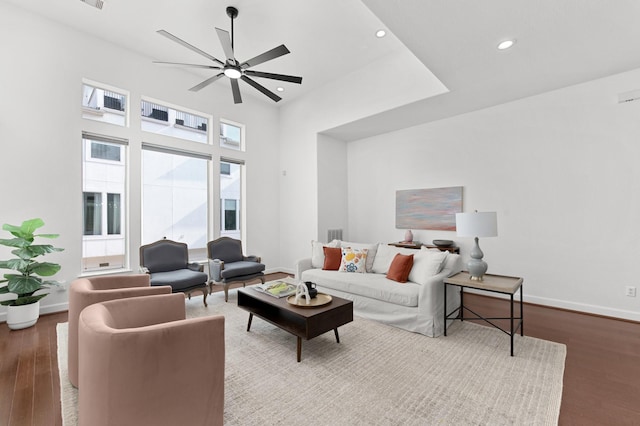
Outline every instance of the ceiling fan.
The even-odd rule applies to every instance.
[[[235,104],[242,103],[242,99],[239,87],[238,80],[244,81],[276,102],[282,98],[251,78],[252,77],[266,78],[299,84],[302,82],[302,77],[288,75],[263,72],[249,69],[255,66],[287,54],[291,53],[284,44],[267,51],[247,61],[241,62],[236,59],[234,53],[234,38],[233,21],[238,15],[238,9],[230,6],[225,9],[227,14],[231,19],[231,35],[226,31],[216,27],[216,31],[226,57],[224,62],[188,43],[165,30],[157,30],[158,33],[191,50],[207,58],[217,64],[216,66],[195,64],[155,61],[154,63],[220,70],[220,72],[189,89],[191,91],[198,91],[224,76],[229,78]]]

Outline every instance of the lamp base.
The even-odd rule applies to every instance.
[[[486,272],[488,268],[487,263],[480,259],[471,258],[468,262],[467,266],[468,270],[471,280],[476,281],[483,281],[483,276]]]

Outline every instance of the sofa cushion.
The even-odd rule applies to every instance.
[[[361,249],[347,248],[342,248],[342,256],[339,271],[344,272],[351,272],[362,273],[366,272],[366,261],[368,250],[365,248]]]
[[[337,270],[340,268],[342,257],[342,249],[337,247],[328,247],[323,247],[324,255],[324,263],[322,269],[325,270]]]
[[[324,254],[323,247],[340,247],[340,240],[334,240],[328,243],[324,243],[316,241],[312,241],[311,244],[312,248],[311,257],[312,266],[315,268],[322,268],[324,264]]]
[[[372,267],[372,272],[380,274],[387,274],[390,266],[396,254],[410,255],[416,253],[415,249],[400,248],[381,243],[378,245],[376,255]]]
[[[409,274],[408,280],[421,284],[424,284],[431,277],[441,272],[448,256],[450,252],[435,250],[427,250],[426,248],[421,250],[415,250],[413,266]]]
[[[389,271],[386,276],[389,279],[396,281],[400,283],[406,283],[410,272],[412,268],[413,264],[414,255],[403,255],[398,253],[394,258],[390,266]]]
[[[324,271],[320,269],[309,269],[301,273],[301,279],[304,281],[311,281],[316,283],[329,293],[333,289],[354,295],[361,296],[386,302],[397,305],[412,307],[418,306],[419,293],[421,285],[409,282],[400,286],[397,282],[387,279],[384,275],[378,274],[362,274],[356,273],[350,274],[346,274],[339,271]]]
[[[378,244],[368,243],[358,243],[342,241],[340,243],[340,247],[344,248],[363,249],[367,249],[367,257],[365,265],[366,272],[372,272],[373,263],[376,255]]]

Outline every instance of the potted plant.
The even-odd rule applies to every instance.
[[[2,229],[11,233],[14,238],[8,239],[0,239],[0,245],[14,248],[11,252],[16,258],[0,261],[0,269],[8,269],[18,272],[4,274],[4,279],[0,283],[8,283],[0,288],[0,295],[10,293],[16,294],[17,298],[0,302],[1,305],[7,306],[7,325],[12,329],[20,329],[29,327],[35,324],[39,317],[39,310],[40,300],[49,293],[33,294],[40,290],[49,288],[50,285],[58,285],[57,281],[45,280],[41,277],[50,277],[60,270],[60,265],[48,262],[39,262],[34,259],[47,253],[63,251],[49,244],[34,244],[34,239],[38,237],[45,238],[57,238],[59,234],[33,234],[36,230],[44,225],[42,219],[36,218],[24,221],[20,226],[4,224]]]

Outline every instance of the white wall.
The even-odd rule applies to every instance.
[[[326,232],[330,229],[344,229],[343,239],[348,240],[347,232],[348,228],[348,207],[347,198],[348,194],[347,157],[347,143],[328,136],[320,134],[317,141],[318,171],[318,227],[317,234],[320,241],[328,241]]]
[[[246,124],[246,153],[227,151],[216,146],[210,147],[214,158],[238,156],[246,161],[247,230],[249,237],[245,244],[249,253],[261,256],[268,269],[281,270],[278,249],[273,243],[278,237],[278,163],[278,109],[267,101],[249,96],[243,105],[233,105],[228,85],[214,85],[197,93],[188,92],[188,88],[203,79],[181,70],[154,66],[151,60],[4,3],[0,3],[0,37],[3,41],[2,96],[0,103],[0,138],[2,195],[0,202],[0,223],[19,224],[24,218],[41,217],[45,222],[44,232],[61,234],[54,244],[66,248],[64,252],[50,255],[48,260],[62,264],[62,270],[55,278],[69,282],[80,274],[82,238],[81,134],[82,130],[128,138],[130,142],[129,196],[131,240],[129,244],[132,266],[137,270],[140,239],[140,146],[142,141],[151,142],[163,140],[161,136],[141,132],[138,111],[142,95],[213,115],[214,121],[223,118]],[[131,121],[129,129],[81,119],[82,77],[131,91]],[[63,291],[54,293],[42,300],[42,313],[66,309],[67,293]],[[212,223],[219,223],[219,208],[216,200]],[[11,252],[3,246],[0,250],[0,259],[9,258]],[[5,307],[0,309],[0,321],[4,319]],[[188,148],[193,142],[185,141],[181,146]],[[218,127],[212,129],[217,135]],[[218,196],[216,188],[213,199]]]
[[[354,142],[348,144],[348,203],[350,239],[359,241],[386,242],[401,240],[405,230],[395,230],[395,190],[463,186],[463,210],[498,211],[499,237],[480,239],[490,273],[524,276],[524,296],[527,301],[640,321],[640,298],[625,297],[624,286],[640,286],[636,259],[640,251],[640,167],[640,101],[617,104],[617,93],[638,89],[640,70],[629,72],[464,115]],[[428,242],[437,238],[454,239],[462,248],[463,257],[467,258],[472,239],[459,238],[452,232],[414,230],[414,239]]]
[[[344,217],[347,192],[337,195],[328,193],[334,176],[345,175],[345,162],[338,158],[331,162],[330,155],[344,153],[343,143],[321,133],[326,130],[446,91],[440,82],[408,51],[404,49],[331,82],[282,107],[280,114],[280,130],[281,134],[280,157],[281,178],[280,245],[282,264],[285,270],[293,272],[295,261],[310,254],[310,240],[315,239],[323,241],[326,237],[326,228],[340,227],[335,222],[344,222]],[[405,64],[407,79],[390,78],[399,62]],[[322,206],[319,217],[318,196],[325,200],[329,195],[337,205]],[[322,141],[327,142],[331,147],[318,147]],[[318,168],[319,163],[328,169],[320,172]]]

